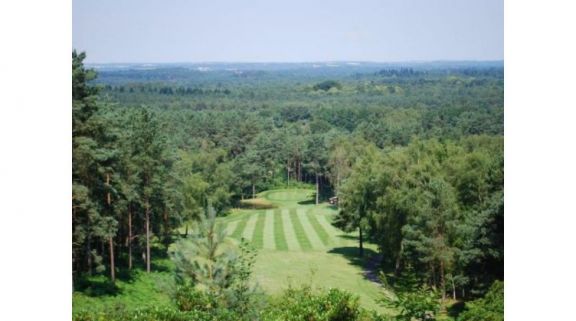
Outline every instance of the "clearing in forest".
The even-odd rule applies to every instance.
[[[337,210],[326,204],[314,205],[313,190],[301,189],[287,189],[261,192],[253,203],[258,204],[257,209],[238,209],[220,221],[225,225],[230,237],[237,241],[243,238],[249,241],[259,252],[255,266],[254,276],[261,287],[268,292],[276,293],[291,285],[306,284],[326,288],[340,288],[359,295],[362,307],[384,311],[375,301],[382,297],[383,290],[378,284],[367,279],[364,268],[371,257],[376,255],[376,247],[372,244],[366,244],[364,260],[358,257],[358,241],[356,233],[345,233],[331,225],[331,222]]]

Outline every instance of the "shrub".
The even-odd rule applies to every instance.
[[[389,307],[399,311],[397,318],[398,320],[409,321],[413,320],[413,319],[421,321],[431,321],[435,320],[440,307],[440,301],[436,292],[426,286],[420,288],[416,288],[410,291],[398,293],[396,299],[384,301],[384,304]]]
[[[202,311],[180,311],[170,308],[156,308],[128,310],[112,310],[96,312],[91,312],[85,311],[74,314],[72,319],[75,321],[146,321],[152,320],[159,321],[229,321],[236,320],[231,314],[224,311],[212,311],[208,312]]]
[[[325,291],[315,292],[309,287],[304,287],[297,289],[291,288],[287,290],[270,305],[263,313],[263,320],[268,321],[349,321],[364,320],[366,321],[379,320],[375,314],[371,314],[366,312],[359,307],[358,298],[347,292],[336,289],[332,289]]]
[[[492,285],[489,290],[483,298],[471,302],[467,304],[467,310],[460,315],[458,319],[460,321],[504,321],[504,283],[500,281],[495,281]]]

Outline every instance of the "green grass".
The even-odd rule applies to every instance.
[[[309,240],[300,220],[298,216],[295,208],[291,208],[289,214],[290,212],[290,217],[292,224],[294,228],[295,234],[301,249],[304,250],[308,250],[312,249],[312,246]]]
[[[381,312],[389,311],[377,303],[384,291],[379,285],[365,278],[363,274],[364,260],[358,257],[358,248],[357,233],[345,233],[330,224],[337,210],[325,204],[314,206],[310,189],[278,190],[261,193],[258,197],[277,207],[272,209],[234,209],[229,215],[218,219],[218,223],[224,226],[232,240],[248,239],[259,251],[254,267],[253,278],[268,294],[277,294],[290,286],[309,285],[320,288],[339,288],[350,292],[358,296],[363,307]],[[149,274],[142,272],[135,272],[131,279],[119,278],[116,291],[112,293],[99,293],[106,288],[105,277],[101,280],[93,280],[93,289],[73,293],[73,311],[79,310],[124,307],[130,308],[169,305],[173,304],[169,298],[170,286],[174,281],[172,272],[154,272]],[[375,244],[365,243],[366,254],[377,253]],[[163,270],[170,271],[169,266]]]
[[[115,287],[109,285],[107,276],[97,276],[86,279],[82,281],[83,287],[82,291],[75,291],[73,294],[73,311],[99,311],[112,308],[126,308],[130,309],[135,308],[161,306],[174,306],[169,294],[174,282],[174,275],[170,272],[153,272],[149,274],[138,270],[132,273],[130,278],[122,279],[117,279]]]
[[[283,220],[282,222],[281,214],[280,210],[274,210],[273,215],[274,213],[274,232],[276,250],[283,251],[289,250],[287,245],[286,240],[284,233]]]
[[[231,237],[239,239],[240,237],[241,239],[242,233],[243,233],[247,223],[247,219],[243,219],[238,222],[234,231],[233,233],[232,231]]]
[[[257,248],[263,248],[263,242],[265,218],[265,212],[260,212],[258,215],[252,240],[252,245]]]
[[[316,215],[311,214],[307,213],[308,219],[311,224],[322,242],[325,246],[329,246],[330,244],[330,237],[326,230],[321,226],[316,217]]]
[[[330,224],[337,211],[326,204],[314,205],[312,200],[313,190],[303,189],[265,191],[257,197],[278,207],[264,210],[250,209],[235,210],[231,215],[221,220],[225,224],[233,231],[231,237],[238,239],[242,236],[250,235],[252,242],[259,252],[254,269],[254,278],[265,291],[271,294],[278,293],[292,285],[308,284],[322,288],[341,288],[359,296],[362,306],[382,312],[388,311],[378,304],[377,300],[381,298],[384,290],[377,284],[365,278],[363,274],[364,260],[358,257],[358,248],[357,233],[345,233]],[[377,253],[375,244],[366,243],[366,252],[370,254]]]

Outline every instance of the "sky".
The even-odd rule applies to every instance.
[[[87,52],[87,63],[261,62],[373,61],[382,62],[456,60],[504,60],[503,0],[288,0],[282,1],[262,0],[73,0],[73,48]]]

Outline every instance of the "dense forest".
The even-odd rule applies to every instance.
[[[147,273],[170,272],[170,302],[159,307],[88,310],[74,307],[74,319],[151,320],[429,320],[444,318],[462,320],[503,320],[504,240],[504,118],[503,97],[504,75],[502,62],[384,64],[366,63],[297,64],[118,65],[84,66],[85,53],[72,52],[73,133],[72,247],[74,291],[115,293],[117,280]],[[315,191],[310,201],[317,206],[337,196],[333,226],[345,232],[357,232],[357,259],[367,257],[366,243],[374,244],[377,253],[369,257],[378,270],[379,285],[394,295],[382,295],[382,303],[391,313],[379,313],[363,308],[352,293],[337,289],[289,288],[279,296],[270,296],[252,284],[255,249],[243,242],[233,249],[225,246],[226,234],[217,221],[256,199],[261,192],[282,188],[307,188]]]

